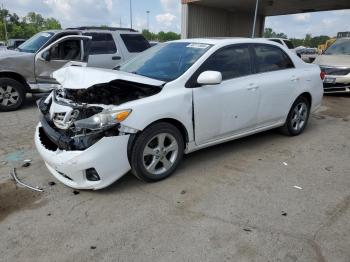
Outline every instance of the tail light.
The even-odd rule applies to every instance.
[[[320,76],[321,80],[325,80],[324,79],[326,75],[326,73],[322,71],[321,70]]]

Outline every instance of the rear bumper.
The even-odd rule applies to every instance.
[[[35,143],[37,150],[44,161],[49,170],[57,180],[70,187],[77,189],[91,189],[96,190],[104,188],[112,184],[130,170],[130,166],[127,155],[127,147],[130,135],[108,137],[104,137],[86,150],[82,151],[67,151],[58,149],[54,150],[44,143],[46,134],[40,123],[36,128],[35,137]],[[94,168],[100,177],[100,181],[89,181],[86,176],[86,169]]]

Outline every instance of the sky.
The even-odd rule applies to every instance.
[[[86,25],[102,25],[130,27],[130,23],[129,0],[0,0],[10,12],[14,12],[21,16],[33,11],[41,14],[45,17],[53,17],[57,19],[61,22],[63,28]],[[310,13],[283,16],[267,17],[265,25],[274,29],[274,31],[286,33],[291,38],[302,38],[309,32],[314,36],[323,35],[335,36],[338,31],[350,31],[350,10]],[[147,28],[147,16],[146,11],[150,11],[150,31],[156,32],[163,31],[174,31],[180,34],[181,28],[181,7],[180,0],[132,0],[133,14],[133,27],[139,30]]]

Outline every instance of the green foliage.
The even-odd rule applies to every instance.
[[[301,39],[294,38],[290,39],[295,47],[302,46],[314,48],[316,48],[320,45],[325,43],[326,41],[330,39],[330,37],[328,36],[323,35],[314,37],[313,38],[311,34],[306,34],[305,38]],[[278,33],[274,32],[272,28],[266,28],[264,32],[264,37],[267,38],[288,38],[287,34],[282,33]]]
[[[283,33],[277,33],[272,30],[274,29],[269,28],[265,28],[264,35],[265,38],[283,38],[285,39],[289,37],[285,34]]]
[[[59,21],[53,18],[43,18],[41,15],[34,12],[30,12],[24,17],[22,19],[15,13],[11,14],[8,10],[4,9],[0,9],[0,19],[1,17],[0,26],[0,40],[5,40],[5,32],[4,21],[6,16],[6,25],[8,34],[8,38],[29,38],[40,31],[56,29],[61,29],[61,25]]]
[[[162,31],[157,34],[151,32],[147,30],[143,30],[142,33],[145,38],[150,41],[155,41],[164,42],[173,40],[177,40],[181,38],[181,35],[174,32],[164,32]]]

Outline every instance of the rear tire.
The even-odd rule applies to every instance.
[[[0,78],[0,111],[6,112],[7,111],[13,111],[18,109],[22,106],[25,99],[25,89],[24,85],[16,80],[9,78]]]
[[[297,136],[301,134],[303,132],[307,125],[310,113],[310,103],[308,99],[302,96],[301,96],[294,102],[288,115],[286,122],[283,127],[280,128],[280,131],[284,134],[290,136]]]
[[[184,140],[179,130],[174,126],[168,123],[157,123],[152,125],[143,131],[140,135],[136,137],[131,150],[130,161],[132,169],[132,173],[138,178],[146,182],[157,182],[170,176],[176,169],[183,157],[184,149]]]

